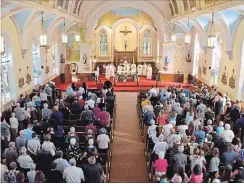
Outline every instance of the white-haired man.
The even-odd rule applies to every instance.
[[[185,146],[179,146],[178,149],[178,153],[174,155],[173,160],[173,174],[177,173],[177,170],[179,166],[182,166],[185,171],[185,167],[187,163],[187,157],[184,153],[183,155],[184,147]]]
[[[153,152],[155,152],[155,154],[159,154],[159,152],[163,151],[165,154],[166,152],[167,151],[169,147],[167,143],[167,142],[164,141],[164,137],[165,136],[161,135],[159,137],[159,142],[158,142],[154,145]]]
[[[93,156],[92,156],[88,158],[88,162],[89,164],[84,167],[84,172],[87,179],[87,182],[90,183],[102,183],[102,179],[105,179],[106,177],[106,175],[105,175],[103,170],[100,164],[98,163],[96,163],[96,158]]]
[[[84,174],[82,169],[78,167],[76,167],[76,160],[72,158],[72,159],[69,160],[69,162],[70,166],[69,166],[64,169],[63,175],[63,179],[65,179],[67,183],[82,183],[80,182],[85,181]]]
[[[92,111],[90,109],[89,111],[89,106],[86,104],[84,107],[84,111],[82,111],[82,113],[80,115],[80,120],[93,120],[94,116]]]
[[[107,153],[107,152],[109,145],[110,140],[108,135],[106,135],[106,130],[105,128],[101,128],[101,134],[97,136],[97,139],[98,147],[100,151],[100,152]]]
[[[225,124],[225,129],[221,135],[223,138],[225,143],[231,143],[234,137],[234,134],[232,130],[230,130],[230,124]]]

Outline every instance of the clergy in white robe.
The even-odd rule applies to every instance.
[[[128,64],[126,66],[126,71],[129,76],[131,73],[131,66],[132,65]]]
[[[151,80],[152,78],[152,68],[150,64],[149,64],[147,68],[147,75],[146,76],[148,80]]]
[[[142,68],[142,75],[145,76],[147,75],[147,66],[145,62]]]
[[[95,80],[98,80],[99,78],[99,72],[100,70],[98,65],[95,71]]]
[[[115,67],[112,63],[110,66],[110,76],[113,77],[115,76]]]
[[[142,65],[140,63],[137,67],[137,75],[140,76],[142,75]]]
[[[110,73],[111,75],[110,68],[110,64],[106,66],[105,69],[105,77],[108,81],[110,78]]]
[[[133,64],[131,66],[131,75],[135,75],[136,73],[136,66],[137,65]]]

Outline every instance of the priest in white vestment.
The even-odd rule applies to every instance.
[[[142,65],[140,63],[137,67],[137,75],[140,76],[142,75]]]
[[[136,73],[136,66],[137,65],[133,64],[131,66],[131,75],[135,75]]]
[[[150,64],[149,64],[147,68],[147,72],[146,76],[148,80],[151,80],[152,78],[152,68]]]
[[[142,68],[142,75],[145,76],[147,75],[147,66],[145,62]]]
[[[115,67],[112,63],[110,66],[110,76],[113,78],[115,75]]]
[[[107,66],[106,64],[105,71],[105,77],[108,81],[110,78],[111,73],[110,70],[110,64],[108,64]]]

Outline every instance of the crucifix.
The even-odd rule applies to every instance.
[[[125,26],[125,30],[119,32],[124,34],[125,41],[125,45],[123,46],[125,46],[125,50],[126,52],[127,44],[127,34],[132,33],[132,31],[127,31],[127,26]]]

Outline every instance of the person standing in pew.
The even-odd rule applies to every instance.
[[[76,160],[73,158],[69,160],[70,166],[65,168],[63,175],[63,179],[65,179],[67,183],[80,183],[85,181],[84,174],[82,169],[78,167],[76,167]]]
[[[103,179],[105,183],[106,175],[104,173],[102,166],[98,163],[96,163],[96,158],[93,156],[92,156],[88,158],[88,163],[90,164],[86,165],[85,164],[84,171],[85,177],[87,182],[90,183],[102,183],[102,181]]]
[[[75,96],[74,101],[71,105],[71,110],[72,114],[80,114],[82,110],[79,102],[78,101],[78,100]]]
[[[97,137],[98,149],[99,153],[106,153],[108,152],[109,144],[110,140],[108,135],[106,135],[106,130],[105,128],[101,128],[101,134],[97,136],[99,137]]]
[[[93,134],[94,137],[97,133],[97,128],[98,127],[94,126],[94,121],[92,120],[90,120],[88,125],[85,126],[85,132],[87,132],[90,128],[92,130]]]
[[[110,113],[106,111],[106,107],[104,107],[103,110],[99,115],[100,125],[103,127],[109,127],[110,125]]]
[[[82,111],[82,113],[80,115],[80,120],[89,120],[87,121],[93,120],[94,116],[93,117],[93,113],[90,109],[89,111],[89,106],[86,104],[84,107],[84,111]]]

